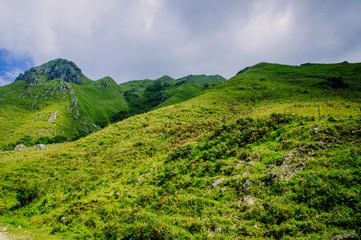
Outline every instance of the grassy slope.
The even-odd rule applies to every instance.
[[[218,85],[226,80],[222,77],[217,75],[212,76],[200,75],[190,75],[176,80],[168,76],[164,76],[155,80],[151,80],[147,79],[143,80],[135,80],[120,84],[119,87],[124,91],[130,91],[137,95],[141,98],[144,96],[144,92],[147,86],[154,83],[169,84],[169,87],[166,87],[166,89],[162,90],[162,95],[166,96],[166,100],[162,102],[154,108],[166,107],[173,104],[182,102],[191,98],[195,96],[205,90],[209,86]],[[181,82],[184,82],[184,84],[176,85]],[[206,84],[209,85],[205,87],[201,84]]]
[[[92,81],[83,76],[81,80],[82,85],[71,83],[66,83],[61,80],[52,80],[30,88],[21,89],[26,85],[24,81],[18,81],[0,88],[0,93],[3,99],[0,102],[0,145],[14,143],[26,135],[30,135],[34,139],[47,136],[61,135],[71,139],[79,134],[88,134],[109,124],[111,116],[120,111],[128,108],[127,104],[117,84],[109,77],[101,79],[97,81]],[[54,112],[58,112],[58,118],[49,124],[49,120]],[[75,119],[76,112],[79,108],[79,117]],[[107,88],[102,87],[103,82],[107,82]],[[75,98],[77,101],[77,106],[71,101]],[[70,113],[69,107],[73,108]],[[68,87],[63,87],[68,84]]]
[[[199,84],[190,83],[188,84],[184,84],[177,87],[166,90],[164,92],[165,95],[169,95],[170,97],[156,107],[157,108],[159,108],[182,102],[192,98],[193,97],[205,90],[204,87],[197,85]]]
[[[0,89],[0,97],[4,97],[4,95],[8,93],[17,89],[25,87],[26,84],[25,81],[16,81],[18,82],[14,82],[14,83],[3,86]]]
[[[70,96],[68,91],[64,87],[66,83],[60,80],[55,80],[43,84],[36,88],[29,88],[24,90],[20,87],[25,85],[24,81],[18,81],[4,87],[0,88],[1,90],[5,90],[7,94],[0,103],[1,104],[0,113],[0,143],[5,144],[17,141],[25,135],[29,135],[33,137],[48,136],[53,136],[57,134],[70,134],[71,129],[68,129],[72,122],[67,117],[66,106],[70,104]],[[49,124],[49,122],[51,115],[56,112],[58,113],[57,119]],[[64,91],[60,91],[61,87]]]
[[[73,87],[77,95],[82,113],[89,119],[91,119],[98,125],[103,127],[109,124],[111,116],[122,110],[127,110],[128,106],[122,93],[115,81],[109,77],[104,78],[94,82],[92,81],[88,82],[88,84],[80,85],[73,84]],[[102,87],[101,85],[104,81],[108,84],[107,88]]]
[[[0,153],[0,197],[0,220],[5,224],[10,224],[10,232],[26,232],[35,239],[123,239],[161,239],[180,238],[184,239],[201,238],[217,239],[252,238],[283,238],[323,239],[339,234],[360,234],[361,205],[360,174],[361,153],[360,142],[360,94],[361,64],[337,65],[317,65],[310,67],[295,67],[267,64],[260,64],[193,99],[121,121],[74,143],[52,145],[43,151],[30,150],[18,152]],[[328,86],[325,77],[342,75],[349,87],[345,89],[332,89]],[[23,230],[15,229],[19,225],[23,226]]]

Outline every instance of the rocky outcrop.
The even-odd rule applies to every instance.
[[[28,83],[27,87],[31,87],[34,83],[35,84],[39,83],[39,80],[41,80],[41,77],[39,73],[35,68],[32,68],[28,70],[23,74],[19,74],[19,75],[15,80],[15,81],[24,80]]]
[[[103,88],[107,89],[109,86],[108,82],[104,81],[103,80],[100,86]]]
[[[80,69],[71,61],[63,59],[58,59],[51,61],[40,66],[32,68],[24,73],[19,75],[14,81],[25,80],[29,85],[40,83],[44,79],[46,80],[61,79],[68,82],[79,84],[81,83],[81,79],[82,73]]]

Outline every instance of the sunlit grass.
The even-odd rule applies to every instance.
[[[361,158],[360,139],[360,125],[359,72],[349,70],[353,65],[348,66],[341,72],[346,73],[345,82],[354,87],[345,89],[332,89],[325,85],[314,85],[326,80],[322,78],[310,81],[305,75],[317,74],[321,76],[335,75],[343,65],[319,66],[308,69],[264,64],[235,77],[224,84],[211,89],[189,100],[132,117],[111,125],[100,131],[71,143],[48,145],[48,149],[41,151],[30,149],[0,153],[0,220],[11,227],[10,231],[16,233],[18,224],[34,239],[73,239],[235,239],[240,238],[267,239],[314,239],[331,238],[338,234],[360,235],[361,204],[360,175]],[[302,86],[302,92],[292,91]]]

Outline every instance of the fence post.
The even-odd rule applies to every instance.
[[[319,120],[321,120],[320,107],[321,106],[317,105],[318,109]]]

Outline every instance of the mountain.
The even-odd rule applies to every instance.
[[[75,83],[79,85],[82,83],[81,78],[84,76],[81,71],[73,62],[62,59],[56,59],[38,67],[32,68],[24,73],[19,75],[14,81],[19,81],[24,80],[28,84],[38,84],[47,81],[57,79],[61,79],[67,82]]]
[[[99,130],[113,122],[118,121],[136,114],[148,111],[156,107],[160,107],[189,99],[206,88],[225,81],[221,76],[195,76],[193,80],[186,83],[182,86],[176,86],[174,79],[170,85],[165,85],[160,79],[155,81],[149,80],[144,83],[145,93],[137,96],[136,89],[132,87],[128,90],[126,86],[133,85],[127,83],[119,86],[112,78],[106,77],[96,81],[89,80],[73,62],[63,59],[56,59],[40,66],[32,68],[17,77],[13,83],[6,86],[0,87],[0,147],[5,150],[13,150],[17,144],[33,145],[39,143],[49,143],[73,140]]]
[[[27,143],[31,140],[35,141],[40,138],[40,142],[45,141],[71,139],[86,135],[92,132],[96,131],[109,124],[111,116],[122,110],[127,109],[127,104],[123,95],[119,90],[117,85],[112,79],[108,77],[95,81],[89,80],[73,62],[62,59],[56,59],[38,67],[32,68],[24,73],[19,75],[12,84],[0,88],[0,113],[1,131],[0,144],[10,144],[10,148],[17,142],[22,142]]]
[[[189,75],[179,79],[174,79],[168,76],[164,76],[155,80],[144,79],[146,80],[135,80],[120,84],[120,86],[129,105],[130,112],[125,113],[127,117],[130,116],[141,113],[147,112],[154,109],[167,106],[187,100],[195,96],[210,87],[213,87],[227,80],[219,75],[212,75],[208,76],[204,75]],[[124,115],[124,112],[119,113]],[[119,118],[120,121],[123,118]]]
[[[0,223],[10,233],[35,239],[274,239],[359,239],[361,222],[361,143],[361,63],[317,64],[293,66],[265,63],[260,63],[246,69],[223,83],[208,89],[188,100],[124,119],[75,142],[47,145],[45,150],[38,150],[28,147],[21,151],[0,152]]]

